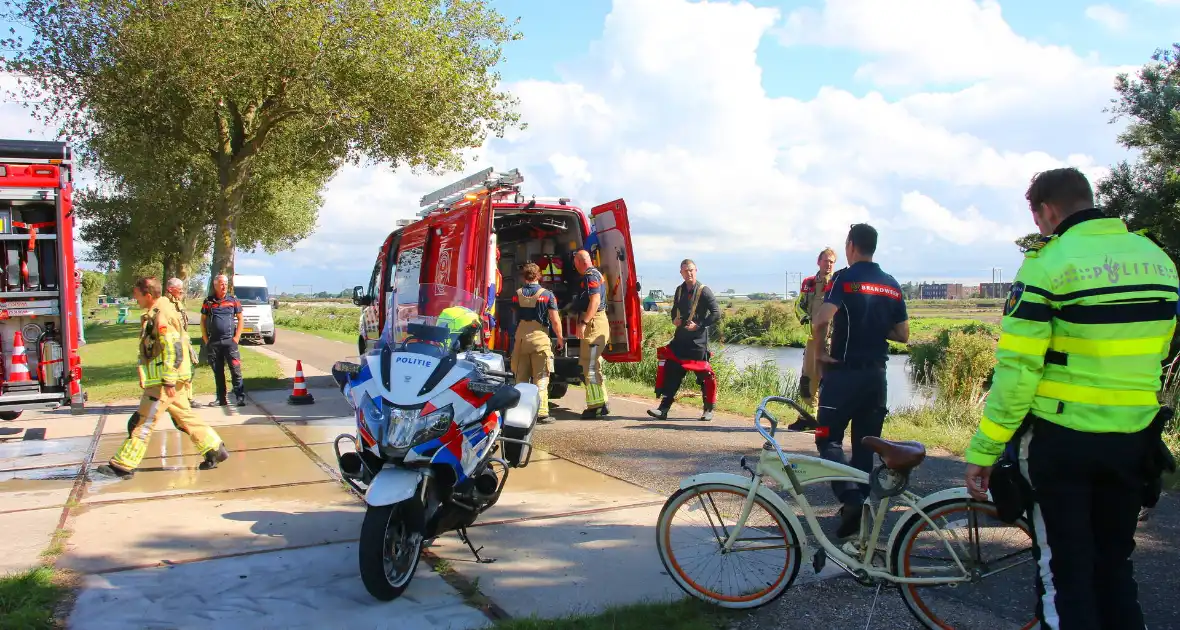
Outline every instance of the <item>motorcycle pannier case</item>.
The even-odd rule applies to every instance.
[[[536,385],[528,383],[519,383],[514,386],[521,394],[519,402],[504,413],[502,432],[503,437],[531,443],[532,434],[540,404],[540,392]],[[521,467],[522,461],[525,466],[531,457],[531,451],[533,447],[511,442],[503,442],[504,459],[513,467]]]

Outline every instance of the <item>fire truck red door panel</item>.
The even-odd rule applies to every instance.
[[[614,362],[639,362],[642,357],[642,325],[641,306],[625,200],[619,199],[593,208],[591,212],[591,218],[598,240],[596,257],[607,284],[607,313],[610,331],[610,343],[602,358]]]
[[[385,264],[394,264],[393,274],[383,273],[387,281],[383,280],[381,284],[379,313],[380,319],[379,329],[384,333],[387,322],[393,294],[395,289],[416,295],[422,276],[424,252],[427,244],[429,227],[428,222],[422,221],[406,227],[400,234],[400,240],[395,239],[388,254],[390,258]]]
[[[492,228],[492,208],[489,202],[468,205],[447,213],[429,218],[430,226],[422,263],[421,283],[460,288],[477,296],[486,296],[487,286],[488,245]],[[428,297],[425,304],[419,305],[424,315],[436,315],[451,304],[434,301]]]

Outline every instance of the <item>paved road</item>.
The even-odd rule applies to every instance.
[[[329,372],[336,361],[356,356],[356,344],[327,339],[297,331],[283,328],[278,330],[274,344],[269,347],[254,341],[242,342],[248,347],[262,347],[283,355],[293,360],[301,360],[303,364],[314,367],[324,372]],[[200,322],[199,313],[190,313],[190,322]]]
[[[742,455],[756,454],[762,443],[749,418],[721,414],[711,423],[698,422],[699,408],[676,406],[667,421],[645,420],[644,411],[655,403],[616,398],[610,404],[616,419],[584,422],[577,417],[583,406],[582,390],[573,388],[565,398],[555,402],[557,423],[539,428],[536,439],[539,447],[576,462],[665,494],[675,491],[681,478],[703,471],[741,472],[737,462]],[[835,579],[791,589],[775,602],[744,617],[736,626],[742,630],[797,629],[820,627],[845,629],[883,628],[919,628],[894,588],[863,588],[850,579]],[[1180,503],[1173,495],[1164,497],[1150,520],[1141,527],[1135,559],[1141,599],[1150,628],[1180,628],[1180,603],[1174,594],[1180,590],[1180,550],[1172,541],[1180,540]],[[273,349],[323,370],[329,370],[333,362],[356,352],[349,345],[283,329]],[[933,453],[913,476],[911,489],[921,493],[961,484],[963,464],[958,458]],[[834,530],[836,504],[826,486],[807,493],[826,531]],[[785,435],[780,443],[791,452],[814,454],[814,443],[808,435]],[[1029,603],[1030,595],[1021,591],[1003,596]]]

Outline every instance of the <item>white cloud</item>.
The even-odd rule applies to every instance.
[[[1124,13],[1106,4],[1088,6],[1084,13],[1087,18],[1100,24],[1111,31],[1119,33],[1126,31],[1128,24],[1128,16]]]
[[[878,58],[861,66],[855,75],[879,85],[920,85],[928,83],[951,83],[1002,78],[1017,79],[1043,76],[1047,68],[1064,70],[1081,68],[1087,63],[1066,47],[1037,44],[1015,33],[1003,17],[1000,4],[995,0],[893,0],[887,3],[876,0],[827,0],[822,10],[803,8],[789,13],[779,34],[782,42],[788,45],[805,44],[853,48]]]
[[[978,209],[972,205],[959,214],[955,214],[928,196],[912,190],[902,195],[901,208],[910,226],[930,232],[934,235],[958,245],[968,245],[983,241],[1009,242],[1027,232],[1003,225],[982,216]]]
[[[882,252],[895,265],[934,266],[983,276],[992,264],[1016,264],[1020,255],[1005,240],[1032,230],[1023,201],[1024,188],[1033,172],[1072,163],[1099,177],[1110,159],[1078,146],[1077,138],[1090,138],[1085,147],[1109,145],[1103,110],[1117,69],[1061,46],[1041,44],[1012,31],[994,0],[829,0],[819,9],[801,9],[787,13],[739,2],[668,0],[616,0],[601,35],[586,57],[570,65],[562,81],[525,80],[504,86],[519,96],[527,131],[514,130],[474,151],[468,173],[487,166],[522,169],[526,194],[572,196],[586,207],[623,196],[631,209],[639,271],[650,276],[686,255],[735,261],[726,272],[732,278],[772,271],[781,278],[782,261],[794,255],[810,264],[820,247],[842,245],[849,224],[869,220],[882,232]],[[459,174],[424,177],[385,168],[344,168],[328,186],[317,232],[293,254],[281,254],[274,270],[305,274],[331,268],[366,277],[377,248],[398,220],[416,215],[420,196],[457,178]],[[835,76],[832,82],[858,79],[877,89],[862,96],[828,85],[809,100],[767,96],[757,51],[769,34],[783,43],[851,49],[866,58],[853,77]],[[1030,131],[1012,141],[1001,134],[1024,125]],[[913,245],[928,240],[936,250],[919,252]]]
[[[240,271],[258,269],[266,269],[273,268],[274,264],[271,260],[238,255],[235,259],[235,270]]]

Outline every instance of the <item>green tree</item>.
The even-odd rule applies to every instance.
[[[1030,233],[1019,238],[1014,241],[1015,243],[1022,253],[1026,252],[1033,248],[1040,239],[1042,234],[1038,233]]]
[[[1125,119],[1128,124],[1119,137],[1120,143],[1139,152],[1139,157],[1134,163],[1120,162],[1097,186],[1098,201],[1108,213],[1122,217],[1131,229],[1149,229],[1174,260],[1180,260],[1180,44],[1174,44],[1170,49],[1159,49],[1135,75],[1121,74],[1116,80],[1117,95],[1108,111],[1113,114],[1112,123]]]
[[[239,230],[247,231],[245,193],[263,157],[274,152],[296,180],[300,163],[332,165],[369,159],[432,169],[461,166],[459,150],[480,145],[489,130],[499,135],[518,121],[513,97],[498,90],[501,44],[520,36],[484,0],[337,0],[329,3],[304,0],[247,3],[225,0],[176,0],[163,4],[116,0],[26,0],[0,12],[7,20],[24,25],[32,34],[30,41],[8,41],[13,54],[2,62],[5,69],[31,78],[27,88],[34,116],[87,146],[91,139],[109,129],[140,144],[172,143],[206,159],[217,174],[217,193],[213,208],[213,271],[232,275]]]
[[[103,272],[87,270],[82,270],[82,293],[83,307],[97,306],[97,297],[102,293],[106,283],[106,276]]]

